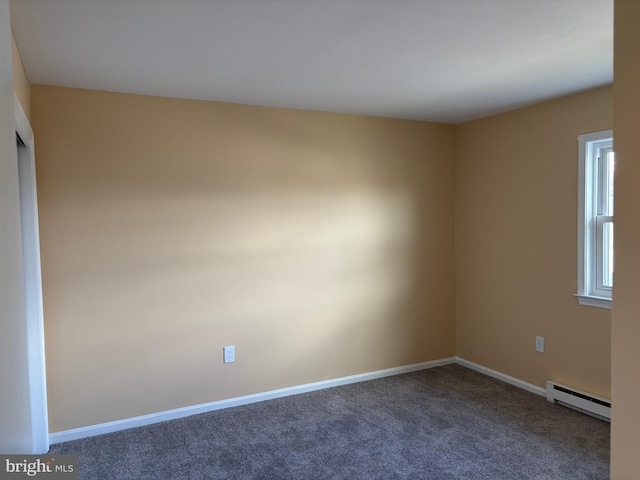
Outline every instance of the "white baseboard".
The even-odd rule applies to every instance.
[[[462,366],[469,368],[478,372],[497,379],[541,396],[546,396],[546,391],[545,389],[502,373],[458,357],[456,357],[456,363]]]
[[[455,357],[448,358],[381,370],[334,379],[311,383],[218,401],[186,407],[94,425],[57,432],[51,433],[49,437],[50,444],[60,443],[123,430],[186,417],[197,414],[293,395],[354,383],[426,369],[459,362]]]

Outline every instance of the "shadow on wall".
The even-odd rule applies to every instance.
[[[432,134],[423,124],[345,116],[84,92],[87,97],[39,138],[43,244],[48,357],[52,404],[69,410],[59,429],[123,417],[108,405],[124,393],[145,400],[129,407],[128,416],[452,355],[453,351],[452,322],[452,186],[446,182],[452,175],[448,146],[440,130]],[[238,353],[233,379],[221,365],[221,346],[235,344]],[[86,412],[84,421],[69,419],[73,404]],[[78,382],[90,386],[77,396],[67,393]],[[435,352],[424,339],[437,336]],[[99,409],[106,411],[98,421],[91,416]],[[435,152],[433,158],[424,158],[429,147]],[[208,381],[212,378],[224,378],[224,384]]]

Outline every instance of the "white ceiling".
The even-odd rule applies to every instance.
[[[462,122],[613,82],[613,0],[11,0],[12,27],[31,83],[143,94],[454,123]]]

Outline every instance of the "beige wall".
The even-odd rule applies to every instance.
[[[15,38],[12,31],[11,35],[12,45],[12,55],[14,90],[28,119],[30,119],[30,84],[26,75],[22,61],[22,59],[16,43]]]
[[[612,478],[616,480],[640,478],[640,414],[638,410],[638,400],[640,396],[640,378],[637,371],[640,360],[640,211],[640,137],[638,133],[640,122],[640,94],[638,90],[640,83],[640,31],[637,26],[640,15],[640,3],[635,0],[615,0],[615,60],[613,102],[616,160],[615,251],[615,281],[612,322]]]
[[[605,87],[461,125],[455,131],[456,164],[455,169],[456,281],[456,339],[458,356],[542,387],[547,379],[552,379],[608,398],[610,393],[610,311],[579,305],[573,296],[577,291],[577,140],[579,134],[612,128],[611,87]],[[545,336],[545,354],[535,352],[534,340],[536,335]]]
[[[453,127],[436,124],[109,93],[33,85],[32,99],[37,158],[50,418],[53,432],[288,386],[454,356],[453,201]],[[222,346],[236,345],[236,364],[222,365]]]

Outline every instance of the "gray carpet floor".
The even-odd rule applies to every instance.
[[[448,365],[427,370],[354,384],[222,410],[140,428],[54,445],[51,454],[79,454],[80,479],[464,479],[584,479],[593,480],[609,478],[609,449],[610,427],[608,423],[548,402],[543,398],[457,365]]]

